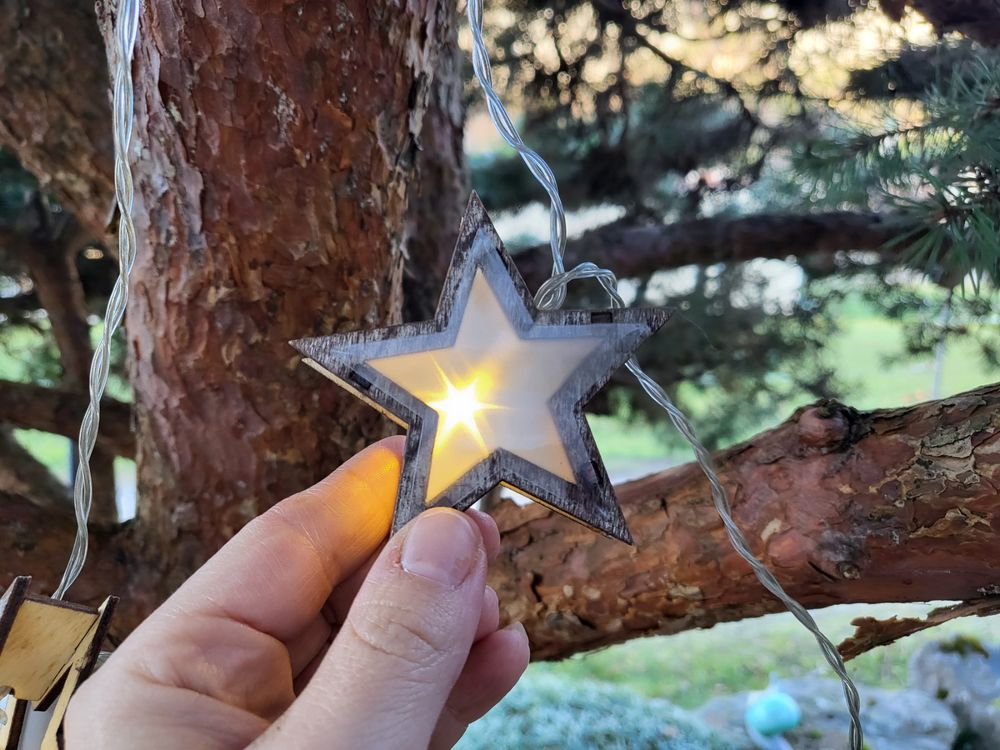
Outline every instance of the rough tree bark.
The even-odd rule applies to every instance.
[[[443,43],[440,28],[450,26],[454,4],[441,0],[285,4],[262,0],[195,5],[161,0],[145,4],[136,56],[139,252],[127,318],[137,425],[139,504],[130,553],[136,572],[127,595],[144,598],[149,606],[183,579],[247,521],[278,500],[313,482],[387,428],[380,417],[300,364],[287,340],[400,320],[401,284],[411,181],[428,91]],[[110,4],[103,3],[106,29]]]
[[[72,507],[68,502],[60,513],[60,506],[42,507],[33,498],[27,499],[19,493],[0,494],[0,547],[5,551],[0,560],[0,576],[5,587],[17,575],[32,575],[32,591],[50,596],[59,581],[72,546],[76,530]],[[104,527],[92,531],[90,552],[85,573],[72,589],[72,600],[90,604],[99,604],[110,594],[127,591],[129,569],[123,551],[128,527]],[[140,611],[126,602],[125,618],[114,626],[113,639],[121,638],[138,624]]]
[[[805,408],[779,427],[718,455],[719,472],[732,500],[735,517],[754,550],[777,575],[790,594],[810,607],[850,602],[965,600],[1000,595],[1000,390],[1000,383],[949,399],[901,409],[860,412],[833,402]],[[620,486],[619,496],[636,543],[634,547],[598,537],[540,506],[516,508],[509,503],[496,514],[503,536],[502,555],[490,574],[507,618],[520,620],[528,630],[536,658],[556,658],[641,636],[672,633],[781,610],[781,605],[761,588],[747,565],[733,552],[711,503],[707,484],[696,466],[688,465]]]
[[[453,23],[441,30],[443,46],[434,78],[430,86],[426,112],[418,144],[419,149],[409,211],[404,280],[404,318],[409,321],[426,320],[434,317],[441,288],[458,235],[458,231],[470,191],[464,156],[463,53],[457,43],[457,25]]]

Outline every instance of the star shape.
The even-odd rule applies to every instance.
[[[590,527],[631,544],[631,537],[582,410],[584,405],[652,332],[670,317],[666,310],[633,308],[595,311],[537,311],[531,296],[477,196],[471,197],[435,318],[431,321],[292,341],[307,363],[408,429],[393,525],[393,532],[428,507],[445,506],[465,510],[500,483]]]

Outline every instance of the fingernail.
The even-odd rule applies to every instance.
[[[513,632],[519,632],[526,635],[526,631],[524,625],[520,621],[516,621],[507,625],[504,629],[505,630]]]
[[[416,520],[404,540],[401,558],[402,567],[408,572],[448,585],[458,585],[471,573],[479,554],[478,534],[461,514],[454,510],[439,509],[425,512]]]
[[[499,606],[499,601],[497,593],[493,587],[487,585],[484,589],[484,603],[489,602],[495,606]]]
[[[474,508],[470,508],[465,511],[468,515],[471,515],[481,520],[486,521],[492,521],[492,518],[486,513],[478,509]]]
[[[503,630],[509,632],[519,634],[526,642],[529,641],[525,628],[521,622],[517,621],[507,625]]]

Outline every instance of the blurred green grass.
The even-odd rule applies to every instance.
[[[35,430],[19,430],[14,433],[17,440],[23,445],[57,477],[64,482],[68,482],[70,474],[70,442],[64,437]]]
[[[930,399],[934,370],[933,358],[908,359],[901,356],[905,352],[903,327],[899,322],[875,315],[865,305],[849,301],[837,309],[841,332],[831,340],[825,353],[826,362],[834,367],[845,386],[844,401],[859,409],[885,408],[909,405]],[[941,396],[951,395],[1000,379],[1000,371],[990,369],[973,342],[962,339],[948,343],[945,352],[941,388]]]
[[[785,679],[811,674],[833,677],[811,635],[789,614],[785,613],[720,625],[707,630],[683,632],[675,635],[639,639],[558,662],[532,664],[531,671],[557,674],[572,679],[594,679],[628,686],[646,695],[664,698],[686,708],[698,707],[712,696],[766,687],[771,672]],[[865,654],[848,663],[849,671],[857,681],[892,689],[906,686],[907,660],[922,645],[933,640],[950,638],[960,634],[986,642],[1000,642],[1000,617],[956,620]],[[880,604],[876,605],[841,605],[813,612],[820,626],[835,643],[854,632],[850,622],[855,617],[923,616],[937,604]]]
[[[862,410],[907,406],[931,399],[934,374],[934,362],[931,356],[912,359],[905,356],[905,338],[902,323],[872,313],[872,309],[855,299],[849,298],[836,309],[841,330],[828,343],[823,355],[826,364],[834,369],[842,386],[840,399],[849,405]],[[665,447],[662,435],[657,428],[639,421],[628,423],[612,416],[590,416],[589,420],[602,455],[610,465],[619,460],[663,459],[670,463],[690,460],[688,451]],[[974,343],[966,339],[950,342],[945,351],[941,382],[941,397],[953,395],[1000,379],[1000,370],[991,370]],[[797,398],[789,398],[774,415],[773,420],[753,425],[738,437],[743,439],[780,423],[810,399],[801,393]],[[694,393],[690,387],[685,393],[691,403],[691,415],[697,425],[697,414],[711,408],[711,397]]]

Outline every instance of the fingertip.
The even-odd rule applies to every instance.
[[[477,524],[466,515],[450,508],[438,507],[424,511],[407,525],[400,534],[401,540],[400,565],[406,573],[430,579],[438,583],[453,587],[463,584],[474,571],[485,569],[485,551],[481,533]],[[468,595],[476,595],[470,590]]]
[[[478,641],[490,634],[496,631],[499,625],[499,605],[498,596],[495,590],[491,586],[486,586],[484,590],[482,608],[479,622],[476,633],[475,640]]]
[[[516,668],[519,664],[518,679],[530,663],[530,641],[522,622],[514,622],[497,632],[506,646],[506,651],[511,658],[512,666]]]
[[[437,719],[474,646],[474,639],[483,608],[487,560],[478,525],[464,513],[444,507],[425,510],[390,539],[368,573],[326,658],[283,721],[321,706],[338,705],[330,724],[315,739],[327,739],[336,727],[345,747],[376,747],[427,746]],[[364,720],[369,716],[381,717],[377,723]]]
[[[384,538],[389,531],[402,467],[403,436],[394,436],[371,444],[345,462],[317,483],[282,503],[287,509],[310,508],[309,512],[315,512],[315,507],[322,506],[339,516],[339,529],[359,534],[359,527],[373,525],[377,530],[377,536]]]
[[[318,495],[334,501],[340,496],[367,491],[378,496],[395,499],[395,491],[402,466],[402,454],[401,435],[381,440],[366,447],[351,457],[314,485],[302,491],[292,498],[305,495],[313,498]]]
[[[448,700],[451,716],[464,723],[471,723],[486,713],[512,689],[527,668],[530,656],[527,635],[519,622],[502,629],[493,632],[474,645],[460,677]]]
[[[318,483],[283,500],[252,521],[190,579],[172,599],[173,606],[239,620],[284,641],[294,637],[314,618],[335,587],[365,563],[389,535],[402,462],[403,438],[391,438],[369,446]]]
[[[370,448],[375,449],[384,450],[394,455],[401,464],[404,453],[406,438],[404,435],[395,435],[383,439],[373,444]]]
[[[484,545],[488,559],[493,560],[499,552],[500,546],[500,536],[496,521],[488,514],[475,508],[471,508],[466,511],[467,516],[475,523],[483,540]]]
[[[350,459],[328,477],[324,482],[341,474],[349,473],[364,479],[373,486],[373,490],[380,489],[388,483],[393,486],[392,496],[395,501],[395,491],[402,468],[405,439],[403,436],[393,436],[381,440],[368,446]]]

